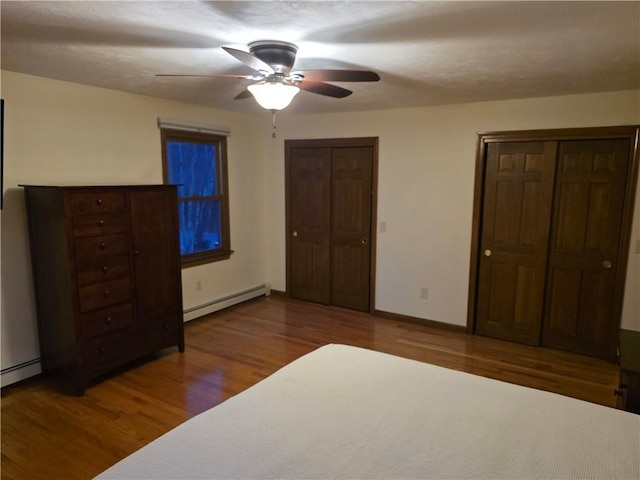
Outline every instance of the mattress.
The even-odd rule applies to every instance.
[[[318,349],[298,359],[242,393],[194,417],[103,472],[96,479],[426,479],[433,478],[480,479],[636,479],[640,478],[640,416],[630,413],[554,394],[351,346],[331,344]]]

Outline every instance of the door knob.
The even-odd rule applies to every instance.
[[[368,239],[366,238],[362,238],[361,241],[362,244],[366,244],[368,243]]]
[[[491,256],[492,252],[490,249],[487,249],[484,251],[484,255],[488,257]]]
[[[293,231],[293,237],[297,237],[298,236],[298,232],[297,231]]]
[[[602,266],[606,269],[610,269],[612,266],[612,262],[608,260],[606,260],[602,262]]]

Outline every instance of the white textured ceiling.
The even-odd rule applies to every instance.
[[[1,69],[226,109],[247,112],[261,108],[251,99],[232,100],[250,81],[225,78],[156,78],[155,73],[206,74],[249,74],[253,72],[221,49],[221,45],[242,48],[251,41],[269,39],[294,42],[299,48],[295,69],[345,68],[374,70],[382,77],[379,83],[339,83],[355,93],[341,100],[301,91],[288,110],[299,113],[356,111],[635,89],[640,88],[640,2],[606,1],[489,2],[479,1],[120,1],[1,1]]]

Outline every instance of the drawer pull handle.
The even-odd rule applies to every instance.
[[[108,290],[107,289],[104,293],[104,297],[105,299],[109,297],[110,295],[110,291]]]
[[[107,248],[107,244],[104,242],[103,241],[100,245],[100,249],[103,250],[105,250]]]
[[[105,221],[104,220],[100,220],[98,223],[99,226],[101,227],[105,225]]]
[[[108,272],[109,268],[109,267],[105,265],[105,266],[102,267],[102,272],[106,274]]]
[[[99,207],[100,206],[103,204],[103,200],[102,198],[98,198],[96,201],[96,203]]]
[[[105,318],[105,323],[108,325],[110,325],[112,321],[112,317],[110,316],[109,316]]]

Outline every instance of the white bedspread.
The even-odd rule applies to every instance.
[[[548,479],[640,479],[640,416],[558,395],[350,346],[329,344],[297,360],[247,390],[188,421],[102,473],[97,479],[389,479],[465,478]]]

